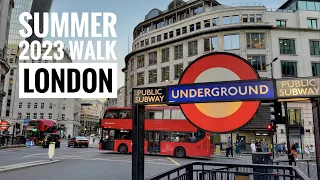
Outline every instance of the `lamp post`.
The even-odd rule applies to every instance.
[[[273,62],[271,62],[265,66],[270,66],[271,68],[271,78],[274,79],[273,70],[273,63],[278,60],[278,57],[275,58],[271,61]]]

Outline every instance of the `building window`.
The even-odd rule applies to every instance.
[[[142,48],[144,45],[144,41],[141,41],[140,43]]]
[[[181,34],[181,29],[176,29],[176,36],[180,36]]]
[[[40,119],[44,119],[44,113],[40,113]]]
[[[41,103],[41,109],[45,108],[44,107],[44,103]]]
[[[49,103],[49,109],[52,109],[53,104],[51,103]]]
[[[174,66],[174,79],[179,79],[181,76],[183,72],[183,64],[178,64]]]
[[[243,14],[242,17],[242,22],[248,22],[248,14]]]
[[[290,122],[290,125],[301,125],[301,109],[299,109],[289,108],[288,110],[288,114]]]
[[[146,38],[145,43],[146,46],[149,45],[149,39],[147,39]]]
[[[142,72],[143,73],[138,73],[137,76],[137,85],[139,86],[140,85],[144,85],[144,73]]]
[[[320,62],[316,62],[312,63],[312,72],[313,76],[320,76]]]
[[[132,72],[134,69],[134,59],[130,59],[132,60],[130,61],[131,63],[130,62],[131,70]]]
[[[265,48],[265,34],[261,33],[247,33],[247,48],[265,49],[263,48]]]
[[[182,27],[182,34],[186,34],[187,32],[187,27]]]
[[[213,26],[217,26],[220,25],[219,21],[219,17],[215,18],[212,19],[212,24]]]
[[[169,62],[169,51],[170,53],[169,48],[165,48],[167,49],[162,49],[162,62]]]
[[[161,40],[161,35],[158,35],[157,38],[157,42],[160,42]]]
[[[280,48],[280,54],[296,54],[295,45],[295,40],[293,39],[281,39],[279,40]]]
[[[22,119],[22,113],[20,111],[17,115],[17,119]]]
[[[315,41],[316,40],[311,40],[309,41],[310,47],[310,54],[313,55],[320,55],[320,42],[319,40]]]
[[[33,119],[37,119],[37,113],[33,113]]]
[[[188,56],[192,56],[197,55],[198,51],[197,53],[198,47],[198,45],[197,41],[192,41],[188,43]]]
[[[24,103],[20,102],[19,103],[19,108],[22,108],[22,104]]]
[[[161,68],[162,77],[162,81],[169,81],[169,66]]]
[[[196,30],[200,30],[201,28],[201,22],[197,22],[196,25]]]
[[[247,59],[251,64],[257,71],[266,71],[266,63],[265,56],[263,55],[248,55]]]
[[[306,20],[308,21],[308,28],[314,29],[318,29],[317,19],[310,19]]]
[[[36,110],[37,106],[37,103],[34,103],[34,107]]]
[[[65,105],[63,105],[62,108],[62,110],[65,110]]]
[[[175,32],[171,31],[169,33],[169,38],[173,38],[174,37],[174,33]]]
[[[168,39],[168,33],[164,33],[164,40]]]
[[[256,22],[262,22],[262,14],[256,14]]]
[[[217,37],[213,37],[209,38],[205,38],[204,41],[204,51],[206,52],[210,51],[217,50]]]
[[[255,22],[255,14],[250,14],[249,17],[249,22]]]
[[[30,119],[30,113],[26,113],[26,118],[29,119]]]
[[[157,52],[151,52],[153,53],[149,53],[149,66],[152,65],[157,64]]]
[[[52,119],[52,113],[48,113],[48,118],[51,119]]]
[[[13,75],[14,73],[14,69],[10,69],[10,75]]]
[[[180,45],[174,46],[174,58],[175,60],[180,59],[184,58],[183,57],[183,45],[182,44]]]
[[[210,27],[210,23],[211,25],[210,20],[204,20],[204,26],[205,28]]]
[[[194,30],[194,24],[193,24],[189,26],[190,32],[193,32]]]
[[[227,50],[238,49],[240,48],[239,35],[237,34],[233,34],[235,35],[225,35],[224,38],[224,49]]]
[[[281,63],[282,77],[298,77],[297,70],[297,62],[292,62],[282,61]]]
[[[239,16],[237,15],[233,15],[235,16],[231,16],[232,23],[235,24],[239,23]]]
[[[150,70],[149,73],[149,83],[156,83],[157,81],[157,71],[155,68],[154,70]]]
[[[222,19],[222,23],[223,25],[230,24],[230,17],[228,16],[224,16]]]
[[[151,44],[155,43],[155,39],[156,41],[155,37],[151,37]]]
[[[31,102],[28,102],[27,107],[27,108],[31,108]]]
[[[10,106],[11,104],[11,100],[9,98],[7,101],[7,106]]]
[[[145,67],[144,66],[145,60],[144,59],[144,55],[139,55],[141,56],[137,56],[137,68]]]
[[[276,20],[276,26],[279,27],[287,27],[286,21],[284,20]]]
[[[62,114],[61,117],[62,120],[65,120],[65,114]]]

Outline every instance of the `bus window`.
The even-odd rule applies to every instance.
[[[162,119],[163,117],[163,111],[155,111],[154,117],[156,118],[154,119]]]
[[[156,113],[159,111],[146,111],[145,114],[145,119],[156,119]],[[158,113],[157,116],[159,116]]]
[[[172,118],[170,119],[186,119],[184,115],[180,109],[178,110],[172,110]]]
[[[118,118],[118,114],[117,111],[111,110],[109,110],[105,112],[104,118]]]
[[[132,111],[128,110],[120,110],[119,113],[119,118],[124,119],[131,119],[132,117]]]
[[[170,114],[171,116],[171,110],[164,109],[163,114],[164,112],[163,119],[171,119]]]

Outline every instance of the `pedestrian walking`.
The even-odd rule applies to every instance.
[[[310,147],[310,151],[309,149],[310,153],[310,158],[315,158],[315,149],[312,144]]]
[[[237,140],[235,144],[236,148],[236,155],[239,157],[241,157],[241,144],[239,140]]]
[[[305,153],[307,158],[309,157],[310,153],[310,148],[307,144],[304,150]]]
[[[258,152],[262,152],[262,146],[260,141],[258,138],[256,145],[256,151]]]
[[[268,152],[268,145],[265,139],[263,139],[262,144],[261,142],[262,146],[263,152]]]
[[[227,143],[226,156],[227,157],[229,157],[232,152],[231,153],[232,149],[232,146],[231,137],[229,137]]]
[[[254,140],[252,140],[252,142],[250,146],[251,148],[252,153],[255,153],[256,151],[256,145]]]

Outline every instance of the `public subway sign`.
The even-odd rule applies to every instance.
[[[165,103],[166,104],[168,102],[167,97],[167,88],[165,87],[156,87],[154,88],[141,88],[133,89],[133,104],[161,104]]]
[[[168,99],[169,103],[191,103],[189,102],[198,103],[212,101],[221,102],[251,100],[261,100],[274,99],[274,91],[273,82],[270,80],[265,80],[263,81],[246,81],[217,83],[207,83],[203,84],[199,83],[188,85],[184,85],[172,86],[168,87]]]
[[[306,98],[311,97],[309,98],[316,97],[320,97],[320,78],[316,77],[312,78],[309,77],[307,78],[283,79],[277,80],[276,81],[276,86],[277,96],[279,99],[284,98]]]

